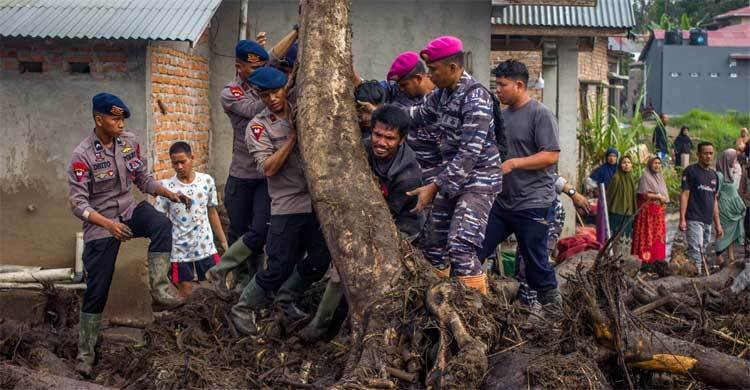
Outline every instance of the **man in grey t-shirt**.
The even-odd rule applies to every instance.
[[[512,234],[516,235],[519,250],[523,258],[528,286],[537,292],[538,299],[543,304],[559,302],[560,297],[554,272],[549,265],[547,244],[549,225],[554,211],[555,191],[555,168],[560,152],[558,127],[553,113],[539,102],[529,97],[526,88],[529,76],[526,66],[519,61],[509,60],[498,65],[493,72],[496,78],[496,92],[502,103],[508,105],[503,114],[507,135],[509,159],[502,163],[503,187],[492,208],[479,258],[483,260],[493,253],[498,244]],[[519,294],[522,298],[534,294]]]

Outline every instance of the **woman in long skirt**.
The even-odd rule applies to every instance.
[[[717,174],[719,178],[719,208],[720,222],[725,234],[715,242],[717,257],[717,265],[723,266],[725,262],[724,255],[726,251],[730,263],[735,261],[734,250],[734,243],[741,243],[744,238],[744,230],[743,221],[745,213],[745,208],[744,203],[738,192],[739,182],[735,176],[734,171],[734,167],[737,161],[737,153],[735,149],[727,149],[719,155],[717,162]]]
[[[613,236],[616,232],[621,231],[619,238],[615,244],[615,251],[619,254],[626,254],[630,252],[631,248],[632,224],[631,217],[636,213],[636,182],[632,172],[632,162],[629,156],[622,156],[619,163],[618,169],[606,190],[608,214],[609,220],[610,230]]]
[[[663,263],[666,256],[666,228],[665,217],[666,205],[669,201],[666,183],[661,172],[661,158],[652,156],[648,161],[638,185],[637,191],[637,204],[639,211],[634,221],[632,250],[631,254],[640,258],[644,266],[650,266],[655,263]]]

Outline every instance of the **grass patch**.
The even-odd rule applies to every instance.
[[[693,109],[682,116],[671,118],[669,125],[679,128],[686,125],[690,130],[690,136],[694,141],[694,145],[701,141],[711,141],[716,147],[718,152],[735,146],[735,140],[740,136],[740,129],[744,127],[750,127],[750,113],[742,113],[735,111],[728,111],[723,114],[706,112],[697,109]]]

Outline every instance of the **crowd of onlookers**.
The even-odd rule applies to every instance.
[[[611,236],[617,235],[617,247],[629,247],[630,254],[638,257],[646,268],[654,267],[658,272],[667,261],[669,241],[666,218],[670,195],[663,171],[666,166],[672,164],[681,178],[679,198],[679,231],[684,232],[687,244],[687,256],[697,273],[708,272],[712,268],[719,268],[735,261],[735,244],[745,243],[745,231],[750,223],[750,191],[747,170],[750,165],[750,140],[747,129],[743,128],[734,148],[723,150],[715,158],[715,145],[705,141],[696,144],[697,163],[689,164],[693,147],[688,127],[682,126],[672,144],[673,148],[670,154],[666,125],[670,118],[662,113],[657,122],[652,139],[655,154],[646,161],[640,160],[640,155],[622,154],[613,147],[605,151],[604,162],[594,169],[587,180],[587,189],[597,192],[603,188],[600,198],[606,205],[606,218],[602,218]],[[638,180],[633,166],[646,162]],[[713,242],[715,258],[709,255],[709,247]]]

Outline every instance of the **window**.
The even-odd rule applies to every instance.
[[[79,74],[89,74],[91,73],[90,64],[87,62],[69,62],[69,67],[70,73]]]
[[[671,72],[669,77],[676,78],[680,76],[680,73],[678,72]]]
[[[729,76],[731,78],[738,78],[738,74],[736,73],[730,73]]]
[[[715,72],[711,72],[713,73],[710,73],[710,77],[713,78],[718,78],[719,74]]]
[[[700,75],[700,73],[696,72],[691,72],[690,75],[691,78],[698,78]]]
[[[19,62],[19,69],[20,73],[42,73],[43,69],[43,63],[41,62],[27,62],[21,61],[23,62]]]

